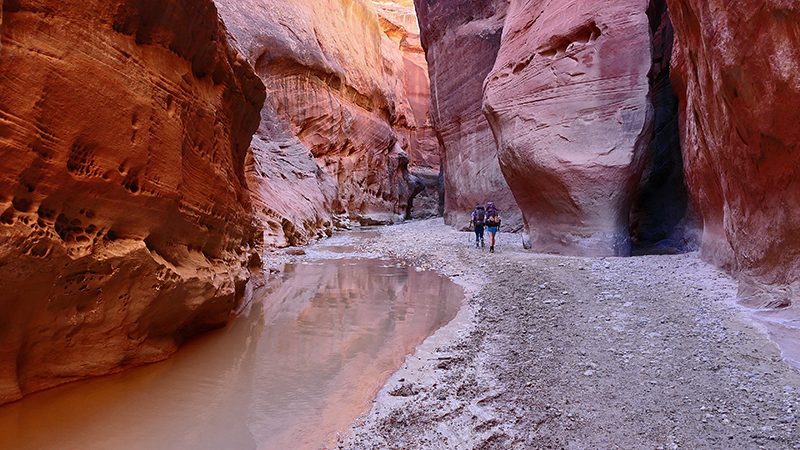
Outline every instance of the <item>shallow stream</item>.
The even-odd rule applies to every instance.
[[[454,317],[464,296],[460,287],[434,272],[420,271],[391,260],[369,258],[354,251],[358,236],[346,235],[312,251],[301,263],[285,266],[281,282],[273,282],[249,311],[228,327],[204,335],[186,344],[170,360],[106,377],[74,383],[32,395],[20,401],[0,407],[0,450],[84,450],[223,449],[230,450],[317,449],[335,442],[336,435],[366,411],[378,389],[423,340]]]

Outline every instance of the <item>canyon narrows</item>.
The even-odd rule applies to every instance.
[[[418,242],[395,239],[375,251],[470,281],[472,324],[474,351],[487,335],[506,339],[488,311],[514,322],[515,334],[535,330],[543,336],[622,333],[643,352],[686,349],[685,357],[714,373],[700,379],[676,366],[673,376],[700,381],[704,390],[683,395],[717,397],[713,380],[739,390],[742,373],[764,368],[778,375],[757,388],[776,403],[785,379],[785,408],[794,408],[795,374],[741,321],[726,322],[767,358],[738,354],[734,335],[719,325],[729,308],[746,307],[793,365],[800,366],[800,317],[796,306],[800,284],[800,77],[800,5],[795,0],[737,0],[721,4],[691,0],[535,0],[137,0],[88,1],[0,0],[0,404],[74,380],[108,374],[168,358],[190,337],[226,325],[264,297],[254,293],[283,273],[275,259],[303,259],[304,248],[343,229],[438,217],[390,228],[410,232]],[[473,207],[493,201],[503,216],[498,256],[479,253],[467,232]],[[737,284],[736,306],[722,293],[698,300],[695,291],[719,286],[662,267],[673,263],[689,270],[701,265],[697,258],[727,272]],[[563,288],[558,306],[575,313],[566,331],[548,329],[552,299],[535,295],[556,271]],[[638,303],[657,309],[663,327],[647,322],[647,338],[663,337],[663,348],[640,341],[625,318],[647,313]],[[536,376],[512,370],[514,357],[485,362],[467,355],[460,362],[494,365],[503,377]],[[786,432],[765,445],[796,443],[792,434],[800,415],[775,427]],[[522,271],[512,280],[498,262],[511,247]],[[611,297],[594,288],[614,282],[648,293],[638,296],[623,290]],[[624,354],[624,364],[609,356],[596,356],[621,372],[631,359],[616,340],[611,355]],[[727,347],[713,351],[700,325],[711,327]],[[724,393],[725,399],[757,411],[750,398]],[[512,352],[531,355],[535,344],[520,338]],[[588,327],[599,316],[612,317],[618,328]],[[691,353],[677,337],[682,332],[704,351]],[[496,296],[487,285],[503,279],[507,294]],[[467,382],[448,384],[472,399]],[[568,267],[580,258],[580,268],[549,271],[546,264]],[[418,390],[401,386],[398,397],[416,397]],[[512,433],[492,443],[499,448],[517,438]],[[746,419],[741,419],[735,437],[747,436]],[[662,435],[657,445],[678,445]],[[516,284],[532,292],[517,297]],[[503,385],[513,391],[522,379]],[[679,278],[648,281],[647,276]]]
[[[439,146],[427,119],[429,103],[428,82],[412,9],[391,3],[374,5],[372,1],[360,0],[354,2],[278,1],[267,4],[259,1],[217,0],[220,13],[240,49],[267,87],[267,99],[261,114],[261,123],[252,143],[252,160],[247,173],[255,204],[255,212],[264,227],[265,242],[275,245],[300,245],[330,233],[342,219],[366,224],[393,223],[408,215],[412,199],[427,188],[428,202],[417,201],[417,217],[436,214]]]
[[[15,0],[2,2],[0,54],[0,143],[3,155],[0,194],[0,310],[2,314],[0,366],[0,403],[16,400],[25,394],[77,379],[105,374],[169,357],[188,336],[227,324],[252,298],[248,279],[261,277],[262,251],[311,242],[351,223],[389,223],[438,214],[439,145],[428,120],[428,81],[413,12],[408,2],[377,4],[364,0],[329,3],[194,1],[166,3],[116,1],[108,4]]]
[[[523,244],[536,251],[572,255],[628,255],[633,252],[680,252],[701,249],[701,257],[734,274],[741,283],[739,297],[765,320],[775,322],[773,337],[797,348],[798,241],[798,134],[800,85],[793,74],[800,61],[800,7],[792,1],[738,1],[720,9],[689,0],[617,1],[599,6],[580,0],[546,2],[535,0],[415,1],[431,71],[434,123],[442,138],[446,193],[445,216],[447,223],[463,227],[475,198],[472,189],[493,193],[492,188],[469,181],[479,178],[470,168],[480,167],[486,174],[496,162],[516,206],[511,207],[513,230],[517,205],[524,220]],[[484,110],[498,147],[486,144],[486,129],[474,115],[475,97],[482,92]],[[465,128],[457,127],[467,116],[476,122]],[[490,163],[482,163],[471,152],[480,152]],[[468,107],[458,101],[469,97]],[[502,199],[501,188],[492,195]]]

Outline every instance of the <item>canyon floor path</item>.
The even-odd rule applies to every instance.
[[[800,448],[799,428],[800,374],[786,363],[777,347],[735,302],[736,284],[730,277],[701,261],[696,253],[677,255],[653,255],[625,258],[581,258],[533,254],[521,248],[519,235],[500,233],[496,254],[473,247],[471,234],[446,227],[440,218],[381,228],[379,234],[363,243],[361,250],[400,258],[422,269],[435,269],[463,285],[468,299],[457,319],[428,339],[380,391],[372,408],[329,448],[362,449],[758,449]]]

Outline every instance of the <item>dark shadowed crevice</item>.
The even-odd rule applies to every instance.
[[[413,202],[415,197],[419,194],[425,190],[425,186],[421,180],[417,177],[411,174],[407,177],[410,194],[407,201],[405,213],[405,220],[411,220],[412,218]]]
[[[680,253],[697,249],[696,228],[684,183],[683,163],[679,130],[679,103],[670,81],[670,64],[673,42],[673,31],[665,0],[652,0],[647,11],[653,36],[653,67],[651,73],[651,98],[654,108],[654,131],[645,168],[630,213],[630,229],[634,254],[649,253]]]

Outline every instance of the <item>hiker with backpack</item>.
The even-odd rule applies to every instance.
[[[495,240],[495,236],[499,228],[501,221],[500,217],[493,202],[488,202],[486,208],[486,218],[485,223],[490,240],[490,252],[494,252]]]
[[[478,204],[472,214],[470,224],[473,224],[476,237],[475,245],[477,249],[484,246],[484,230],[486,214],[485,208],[482,205]]]

